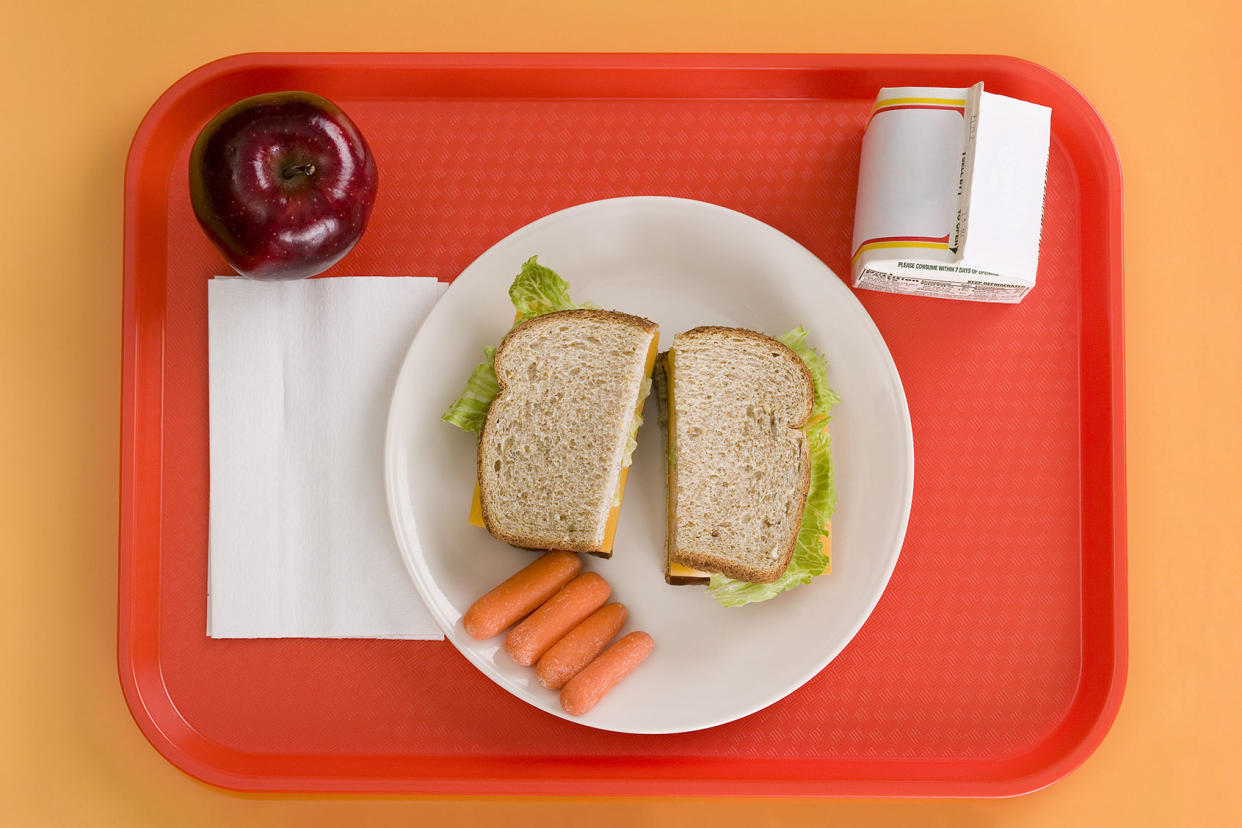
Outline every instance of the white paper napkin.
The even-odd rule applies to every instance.
[[[439,639],[443,636],[425,609],[404,568],[387,513],[382,461],[392,384],[417,329],[446,286],[431,278],[335,278],[269,283],[224,277],[209,282],[210,504],[208,636],[218,638],[328,637]]]

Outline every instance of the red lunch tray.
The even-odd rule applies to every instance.
[[[980,56],[267,54],[230,57],[191,72],[157,101],[134,137],[126,174],[118,661],[124,694],[137,722],[156,749],[184,771],[217,785],[246,790],[476,793],[987,796],[1019,794],[1051,783],[1082,762],[1100,742],[1120,705],[1126,666],[1121,194],[1118,158],[1104,126],[1087,101],[1055,74],[1019,59]],[[704,200],[747,213],[791,235],[846,278],[861,136],[876,92],[884,85],[966,86],[983,79],[988,90],[1052,106],[1054,123],[1038,287],[1017,307],[857,292],[889,345],[905,386],[913,423],[917,470],[907,539],[887,591],[853,643],[815,678],[783,700],[733,724],[677,735],[628,735],[595,730],[544,714],[494,685],[447,643],[382,640],[211,640],[205,636],[208,514],[207,279],[227,268],[195,224],[187,192],[187,158],[195,134],[214,113],[243,96],[281,89],[308,89],[340,102],[370,140],[381,173],[380,193],[366,236],[329,275],[434,275],[447,282],[496,241],[541,216],[584,201],[653,193]]]

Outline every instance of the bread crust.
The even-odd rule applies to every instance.
[[[487,477],[483,473],[483,456],[490,434],[489,425],[494,424],[491,415],[494,406],[490,408],[480,429],[476,455],[476,480],[480,488],[480,509],[485,527],[490,534],[502,541],[518,547],[539,550],[551,549],[592,554],[601,557],[611,557],[611,552],[603,552],[603,537],[598,543],[576,542],[563,538],[537,537],[510,532],[496,525],[487,506]],[[594,309],[575,309],[546,314],[529,319],[510,330],[495,351],[494,358],[498,388],[496,400],[506,393],[510,383],[506,380],[504,365],[506,347],[515,334],[567,319],[592,320],[621,324],[654,335],[658,334],[658,326],[650,320],[623,312]]]
[[[775,567],[768,569],[760,569],[740,563],[722,566],[703,551],[679,547],[669,553],[673,561],[692,568],[719,573],[724,576],[751,583],[770,583],[780,578],[788,567],[796,547],[799,531],[794,531]],[[787,426],[794,431],[803,431],[814,407],[814,385],[811,373],[798,355],[782,342],[765,334],[748,329],[717,326],[700,326],[677,336],[672,349],[676,350],[678,339],[715,335],[739,336],[779,350],[797,365],[804,382],[804,412],[798,423]],[[801,503],[796,525],[800,530],[810,486],[809,442],[804,436],[800,443],[801,466],[803,471],[799,498]]]
[[[670,500],[672,471],[668,462],[670,437],[667,385],[667,351],[658,354],[653,367],[652,382],[659,409],[658,422],[662,438],[662,449],[666,459],[664,480],[665,484],[663,502],[667,507],[666,521],[665,570],[664,578],[666,583],[674,586],[697,585],[706,585],[709,581],[709,576],[672,575],[667,564],[672,560],[675,518]]]

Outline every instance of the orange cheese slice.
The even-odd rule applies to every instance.
[[[666,561],[667,567],[666,576],[672,578],[701,579],[710,577],[711,572],[701,571],[677,562],[670,560]]]
[[[481,508],[480,490],[477,484],[474,488],[472,501],[468,520],[469,524],[485,529]]]

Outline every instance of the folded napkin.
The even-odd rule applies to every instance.
[[[265,283],[221,276],[209,281],[210,515],[207,635],[214,638],[328,637],[439,639],[443,637],[425,609],[403,565],[387,513],[383,468],[386,422],[393,384],[413,335],[446,286],[431,278],[334,278]]]

